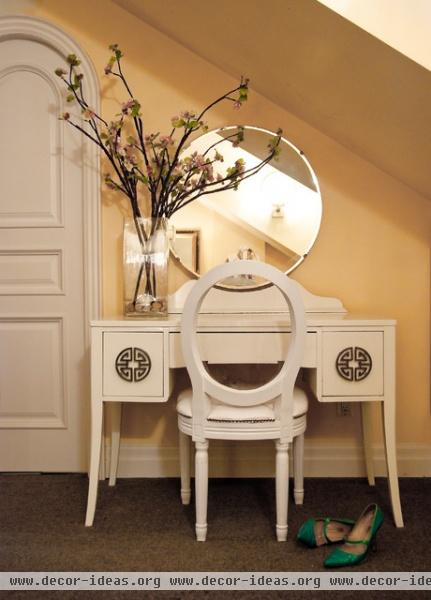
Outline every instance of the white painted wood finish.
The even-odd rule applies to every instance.
[[[306,311],[307,330],[304,363],[304,376],[308,379],[319,402],[360,402],[363,415],[363,438],[369,484],[374,485],[374,464],[371,442],[369,411],[371,403],[381,403],[385,435],[385,457],[389,475],[388,480],[395,525],[402,527],[403,523],[398,486],[395,434],[396,391],[395,386],[395,320],[365,316],[356,316],[333,308],[343,306],[331,299],[317,298],[306,292],[303,303],[310,309]],[[215,305],[210,312],[202,314],[198,321],[198,334],[209,340],[217,340],[217,346],[228,348],[235,342],[236,356],[242,353],[250,360],[250,334],[265,334],[263,346],[270,357],[274,347],[284,348],[284,342],[280,342],[290,331],[290,324],[288,315],[279,311],[271,312],[250,311],[252,303],[250,299],[248,312],[238,312],[235,306],[230,311],[218,312]],[[92,322],[93,365],[92,370],[92,405],[99,405],[103,402],[119,402],[120,397],[105,397],[102,392],[103,370],[101,341],[103,332],[143,333],[157,331],[164,333],[164,363],[163,378],[164,393],[162,398],[141,397],[142,402],[167,401],[172,389],[172,375],[176,369],[185,365],[180,346],[180,312],[175,312],[165,320],[146,322],[121,319]],[[335,362],[337,348],[344,349],[349,344],[365,348],[371,355],[373,367],[379,375],[374,381],[371,396],[369,388],[363,396],[366,381],[340,381],[343,395],[325,395],[328,391],[333,392],[332,386],[338,386]],[[185,284],[171,303],[179,308],[178,296],[184,301],[193,285]],[[91,524],[94,517],[95,495],[87,513],[87,524]],[[258,308],[262,304],[260,296],[263,291],[249,293]],[[353,460],[351,449],[345,459],[350,464],[357,464],[356,452]],[[221,292],[226,294],[226,307],[231,302],[232,292]],[[254,343],[256,356],[262,356],[262,348]],[[95,442],[93,451],[97,457],[95,469],[97,474],[99,459]],[[324,353],[329,348],[331,353],[332,365]],[[120,400],[135,402],[137,398],[129,396]],[[319,458],[313,453],[313,466]],[[299,491],[294,497],[299,504],[300,497]],[[298,490],[303,488],[303,484],[295,483]],[[320,307],[320,312],[316,312],[315,306]],[[214,352],[219,353],[219,347]]]
[[[103,352],[104,362],[103,395],[108,396],[134,396],[140,401],[141,397],[163,397],[163,366],[164,362],[163,349],[163,332],[139,333],[130,333],[108,332],[103,334]],[[130,381],[121,378],[116,370],[112,370],[111,365],[115,364],[117,357],[125,348],[144,349],[151,358],[151,367],[148,375],[140,381]],[[139,367],[133,363],[135,369]]]
[[[213,288],[206,297],[200,310],[201,314],[211,313],[215,314],[222,313],[287,313],[288,309],[280,291],[275,286],[268,286],[247,292],[241,290],[229,291],[218,288]],[[347,312],[340,300],[335,298],[316,296],[312,294],[297,282],[297,285],[301,291],[302,300],[307,313],[345,314]],[[169,300],[169,314],[181,314],[187,297],[194,286],[195,280],[187,281]]]
[[[81,471],[86,468],[89,413],[88,366],[89,320],[99,315],[99,188],[96,155],[79,135],[57,118],[66,109],[63,93],[54,70],[65,62],[65,57],[72,52],[83,56],[82,68],[89,85],[91,105],[98,106],[97,81],[89,61],[75,43],[53,25],[27,17],[0,17],[0,126],[2,133],[0,140],[0,357],[0,471]]]
[[[383,375],[383,333],[379,331],[325,331],[322,337],[322,393],[324,397],[352,396],[352,390],[357,397],[376,396],[382,396],[384,380]],[[365,379],[352,382],[342,378],[334,367],[338,356],[343,349],[350,348],[364,348],[373,358],[371,371]]]
[[[207,272],[194,286],[185,303],[181,324],[181,336],[182,352],[191,381],[190,400],[190,415],[185,412],[180,399],[177,406],[179,431],[183,434],[191,436],[195,444],[196,534],[198,541],[205,541],[207,530],[208,464],[208,440],[212,438],[241,440],[274,439],[276,448],[275,468],[276,490],[276,533],[278,541],[285,541],[287,536],[288,490],[288,449],[295,436],[303,436],[306,425],[307,402],[305,401],[302,410],[295,409],[296,395],[294,391],[296,380],[303,360],[306,334],[305,312],[299,288],[296,283],[280,271],[264,263],[247,260],[221,265]],[[237,389],[220,384],[206,369],[199,345],[199,335],[196,330],[199,311],[208,292],[220,280],[242,274],[262,277],[271,282],[280,290],[289,309],[291,332],[289,344],[285,344],[284,352],[274,360],[283,360],[283,365],[273,379],[259,387],[251,389]],[[240,363],[254,358],[248,352],[239,352],[238,346],[232,340],[225,345],[225,352],[219,352],[212,358],[215,362]],[[265,409],[270,417],[252,417],[253,411],[258,415],[257,409]],[[251,340],[248,333],[243,346],[260,343]],[[189,455],[187,448],[185,457],[180,457],[180,465],[184,467]],[[302,466],[303,454],[296,458],[293,464]],[[231,417],[221,415],[226,408],[230,409]],[[265,351],[255,362],[265,362]],[[182,488],[188,489],[184,482],[186,473],[182,473]],[[304,451],[301,443],[296,449]],[[184,449],[183,442],[180,447],[180,454]],[[232,347],[236,352],[228,351]],[[216,410],[220,416],[216,418]]]
[[[109,476],[109,485],[113,487],[116,483],[116,479],[118,467],[121,432],[122,402],[113,403],[110,404],[111,411],[110,415],[111,421],[111,450]]]
[[[238,332],[232,333],[222,332],[197,333],[198,344],[202,359],[211,364],[244,364],[249,363],[272,364],[282,360],[286,353],[288,347],[291,334],[285,331],[275,338],[272,332],[259,331],[257,332]],[[169,337],[170,363],[170,368],[178,368],[186,366],[181,346],[181,334],[172,332]],[[304,353],[302,367],[312,367],[316,364],[317,346],[317,336],[312,332],[306,334]],[[241,355],[237,351],[239,342],[241,346]]]
[[[190,503],[191,497],[191,485],[190,487],[191,473],[190,469],[191,463],[191,458],[190,445],[191,437],[179,430],[179,446],[180,466],[181,488],[180,492],[182,504],[187,505]]]

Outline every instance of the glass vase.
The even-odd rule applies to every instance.
[[[136,218],[126,218],[124,225],[123,246],[124,307],[124,316],[141,318],[152,317],[159,318],[167,316],[168,275],[169,242],[167,228],[167,221],[164,217],[156,218]]]

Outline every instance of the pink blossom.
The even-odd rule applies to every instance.
[[[116,135],[117,133],[118,128],[120,127],[120,123],[116,121],[111,121],[108,127],[108,132],[112,135]]]
[[[153,143],[155,140],[157,136],[156,134],[149,134],[144,137],[144,139],[145,145],[149,145]]]
[[[235,110],[239,110],[241,108],[242,104],[243,103],[239,100],[236,100],[233,105],[233,107]]]
[[[191,168],[200,169],[205,165],[205,161],[204,157],[196,152],[195,151],[192,155],[190,163]]]
[[[131,145],[129,144],[124,147],[125,155],[127,160],[132,166],[137,165],[138,161],[136,155],[134,154],[135,148]]]
[[[122,103],[122,112],[123,114],[127,114],[129,110],[133,108],[135,105],[135,100],[133,99],[129,100],[129,101]]]
[[[87,108],[83,110],[83,117],[88,120],[89,120],[93,119],[96,115],[96,113],[91,109],[87,107]]]
[[[122,155],[122,150],[119,137],[116,133],[112,134],[108,137],[108,141],[112,148],[114,152],[116,152],[121,155]]]
[[[192,111],[184,111],[180,113],[181,118],[185,120],[194,119],[192,118],[196,117],[196,113]]]
[[[172,170],[171,177],[171,179],[174,179],[181,178],[183,175],[181,168],[178,166]]]
[[[167,135],[163,136],[162,135],[159,139],[160,144],[162,147],[166,147],[169,145],[173,145],[174,143],[174,141],[172,137]]]

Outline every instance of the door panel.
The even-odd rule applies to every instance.
[[[33,249],[0,250],[0,295],[29,295],[64,294],[64,263],[62,250],[56,249],[37,250]]]
[[[25,318],[8,320],[3,317],[0,323],[0,350],[2,358],[0,366],[1,393],[0,404],[0,428],[66,428],[65,409],[65,395],[63,321],[62,317],[39,319]]]
[[[0,113],[0,124],[4,140],[7,140],[7,147],[3,147],[0,174],[3,189],[7,192],[2,199],[0,210],[0,226],[19,227],[61,226],[62,185],[62,157],[60,149],[63,124],[58,118],[61,101],[59,92],[54,84],[52,72],[46,71],[53,62],[52,58],[58,62],[59,58],[47,48],[33,42],[21,40],[2,42],[2,47],[8,46],[4,50],[12,60],[25,59],[21,64],[8,63],[8,56],[2,56],[0,76],[0,94],[2,106]],[[32,47],[36,46],[41,62],[36,64],[37,56],[27,56]],[[54,54],[53,58],[46,54]],[[44,58],[51,59],[44,62]]]
[[[83,213],[83,148],[81,135],[57,118],[65,109],[58,79],[53,71],[65,61],[50,45],[28,39],[6,39],[0,42],[0,126],[2,133],[0,137],[0,428],[0,470],[29,471],[86,471],[89,410],[88,393],[88,367],[85,346],[84,233]]]

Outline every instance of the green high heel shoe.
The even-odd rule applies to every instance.
[[[344,540],[354,526],[355,521],[345,518],[337,518],[326,517],[322,518],[309,518],[300,528],[297,535],[297,539],[309,547],[313,548],[327,544],[333,544]],[[330,523],[341,524],[337,531],[328,531]],[[316,536],[316,531],[320,522],[322,522],[322,529],[321,534]]]
[[[365,559],[371,546],[375,544],[376,535],[383,522],[383,515],[381,510],[377,504],[369,504],[364,510],[352,529],[343,546],[337,548],[327,556],[324,562],[324,566],[328,568],[333,568],[357,565]]]

